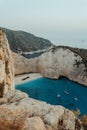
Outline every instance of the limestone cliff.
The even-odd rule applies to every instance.
[[[12,90],[14,85],[14,78],[13,80],[14,76],[13,65],[12,64],[11,51],[10,51],[8,42],[6,38],[6,36],[2,30],[0,30],[0,97],[4,95],[3,94],[7,92],[8,90]]]
[[[15,75],[22,74],[24,74],[32,72],[38,72],[38,58],[30,59],[28,59],[19,54],[15,53],[12,53],[13,61],[14,69]]]
[[[44,102],[38,101],[30,98],[29,99],[27,94],[20,91],[14,90],[16,91],[11,91],[5,94],[3,98],[5,102],[2,103],[1,98],[0,101],[1,105],[0,106],[0,130],[83,130],[81,123],[74,115],[72,112],[59,105],[58,106],[54,106],[49,104],[47,104]]]
[[[87,68],[85,63],[83,59],[80,54],[74,51],[74,49],[66,47],[58,47],[54,48],[50,49],[50,50],[39,57],[38,69],[40,73],[42,73],[43,76],[50,78],[58,79],[60,76],[64,76],[70,79],[71,80],[75,81],[81,84],[87,85]]]
[[[87,64],[87,57],[86,59],[87,53],[86,55],[87,50],[83,50],[72,48],[60,46],[60,47],[53,48],[48,51],[40,56],[40,57],[28,59],[18,54],[13,53],[14,65],[15,70],[15,74],[19,74],[33,72],[39,72],[45,77],[51,78],[53,79],[57,79],[61,76],[65,76],[65,77],[69,78],[69,79],[84,85],[87,85],[87,67],[86,62]],[[84,51],[85,53],[85,54],[83,53]]]
[[[3,98],[0,98],[0,130],[83,130],[81,123],[74,115],[71,111],[61,106],[55,106],[29,98],[27,94],[20,91],[15,90],[11,90],[13,89],[13,67],[10,49],[9,50],[8,42],[4,33],[0,30],[0,96],[3,96]],[[39,63],[41,61],[37,61],[37,58],[35,62],[31,60],[32,65],[30,66],[31,68],[31,70],[30,69],[27,71],[33,71],[37,71],[39,66],[40,72],[44,74],[45,74],[40,67],[41,67],[41,65],[44,69],[44,64],[42,65],[43,62]],[[21,64],[24,62],[23,67],[26,62],[25,63],[25,59],[21,59]],[[17,62],[20,62],[20,58],[18,56]],[[39,60],[43,60],[44,55],[42,58],[38,59]],[[15,66],[15,68],[18,67],[19,67],[19,66]],[[20,67],[20,70],[22,70],[21,66]],[[47,72],[46,71],[48,77],[49,76]],[[34,67],[35,67],[34,70],[32,68]],[[30,62],[28,61],[27,61],[28,63]],[[38,66],[35,66],[37,64]]]

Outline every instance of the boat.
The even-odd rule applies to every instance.
[[[60,94],[58,94],[57,97],[60,97]]]
[[[77,101],[78,101],[78,98],[75,97],[74,100]]]
[[[70,93],[65,90],[64,92],[65,94],[69,94]]]

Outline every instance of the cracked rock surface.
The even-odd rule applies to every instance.
[[[13,65],[12,62],[13,64],[12,59],[11,52],[9,46],[8,41],[5,34],[1,29],[0,32],[0,97],[2,97],[4,93],[5,93],[10,90],[14,89],[14,72]]]
[[[2,103],[0,106],[0,130],[77,130],[75,129],[76,127],[76,118],[73,113],[69,110],[59,105],[57,106],[51,105],[44,102],[38,101],[31,98],[29,98],[27,94],[17,90],[13,90],[6,93],[3,97],[3,103],[1,98],[0,102]],[[82,128],[80,123],[79,121],[80,129],[77,129],[78,130],[82,130]]]
[[[3,97],[1,98],[0,99],[0,130],[83,130],[81,123],[74,115],[71,111],[67,109],[60,105],[56,106],[48,104],[45,102],[38,101],[34,99],[30,98],[29,98],[27,94],[17,90],[14,90],[13,85],[14,87],[14,73],[12,61],[12,56],[9,47],[8,42],[6,38],[6,36],[2,30],[0,30],[0,97]],[[49,67],[51,67],[51,69],[55,69],[52,66],[52,62],[50,58],[54,59],[55,55],[51,54],[51,55],[46,53],[45,55],[49,57],[50,64],[47,64],[47,59],[44,61],[44,65],[43,63],[44,56],[40,57],[42,61],[41,61],[41,65],[39,62],[37,59],[33,62],[33,66],[34,68],[36,64],[34,63],[37,63],[37,64],[36,68],[32,69],[32,61],[32,59],[30,63],[31,65],[29,69],[31,68],[31,71],[36,71],[39,69],[40,71],[43,75],[53,77],[54,75],[52,72],[53,70],[49,73],[45,67],[48,67],[48,70],[50,70]],[[72,66],[72,64],[68,65],[70,66],[69,70],[71,70]],[[23,59],[22,59],[21,63],[25,60]],[[41,70],[41,66],[42,63],[43,65]],[[27,69],[28,65],[26,61],[27,67],[26,67]],[[22,64],[22,68],[24,65],[25,64]],[[21,67],[20,65],[20,68],[22,71]]]

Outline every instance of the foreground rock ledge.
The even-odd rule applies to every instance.
[[[67,109],[66,109],[63,107],[58,105],[58,106],[51,105],[44,102],[38,101],[31,98],[29,98],[27,94],[17,90],[13,90],[6,93],[0,100],[0,130],[82,130],[81,124],[79,120],[77,119],[76,118],[72,112]],[[76,123],[77,122],[79,123]]]

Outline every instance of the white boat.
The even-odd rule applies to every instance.
[[[60,94],[58,94],[57,97],[60,97]]]
[[[78,101],[78,98],[75,97],[74,100],[77,101]]]
[[[65,94],[69,94],[70,93],[65,90],[64,92]]]

